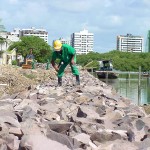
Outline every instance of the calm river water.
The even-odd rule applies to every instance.
[[[121,96],[126,97],[132,100],[133,102],[134,103],[138,105],[146,104],[150,104],[150,78],[146,77],[141,77],[140,84],[140,86],[137,85],[139,85],[138,82],[139,82],[138,77],[130,78],[129,79],[124,77],[124,78],[119,77],[118,79],[109,79],[107,82],[107,84],[109,84],[113,86],[117,93],[119,93]],[[105,78],[103,81],[106,82]]]

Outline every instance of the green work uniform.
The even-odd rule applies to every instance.
[[[57,75],[58,77],[62,77],[64,73],[64,71],[68,64],[70,64],[70,65],[73,75],[79,75],[79,72],[77,67],[75,66],[77,65],[72,65],[71,62],[72,57],[74,56],[74,60],[76,64],[76,53],[74,48],[69,45],[65,44],[62,44],[62,53],[60,53],[56,51],[53,52],[52,56],[52,60],[55,61],[56,59],[60,59],[60,65],[59,70]]]

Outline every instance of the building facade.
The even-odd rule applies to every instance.
[[[7,51],[10,45],[14,42],[15,42],[19,41],[19,37],[15,36],[16,35],[11,35],[10,32],[0,32],[0,36],[3,40],[4,41],[0,43],[0,51],[3,51],[2,55],[0,55],[0,64],[11,64],[12,60],[15,60],[16,58],[16,52],[15,50],[9,51]]]
[[[34,27],[33,27],[29,29],[23,29],[19,30],[19,37],[24,36],[36,36],[41,38],[46,42],[48,43],[48,32],[44,29],[37,29]]]
[[[19,37],[26,36],[36,36],[41,38],[45,40],[44,41],[48,43],[48,32],[44,29],[36,29],[35,27],[31,27],[33,28],[25,29],[14,28],[14,30],[8,34],[21,38]]]
[[[68,39],[62,38],[58,39],[60,40],[62,44],[66,44],[71,45],[71,43],[69,42],[71,42],[69,38]]]
[[[0,51],[6,51],[10,45],[14,42],[16,42],[20,40],[19,37],[15,36],[16,35],[11,35],[10,32],[0,32],[0,38],[1,36],[4,40],[4,42],[1,42],[0,45]]]
[[[117,36],[117,50],[124,52],[144,52],[144,47],[143,49],[144,42],[144,38],[141,36],[133,36],[132,34],[128,34],[126,35],[121,35]]]
[[[10,35],[12,35],[18,37],[19,37],[20,29],[18,28],[14,28],[14,29],[11,33],[10,31]]]
[[[77,54],[88,54],[88,53],[93,51],[94,35],[93,33],[89,33],[88,30],[83,29],[85,30],[78,32],[76,32],[71,34],[71,47],[72,45],[75,49]]]
[[[148,30],[146,41],[146,52],[150,52],[150,30]]]

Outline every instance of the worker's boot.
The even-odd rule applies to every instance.
[[[80,79],[79,75],[76,75],[76,85],[80,85]]]
[[[62,78],[60,77],[58,77],[58,86],[62,86]]]

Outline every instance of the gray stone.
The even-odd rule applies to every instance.
[[[59,110],[59,106],[55,103],[50,103],[46,104],[42,106],[40,106],[41,111],[42,110],[45,110],[51,112],[57,113]]]
[[[27,90],[27,91],[20,92],[16,97],[16,99],[27,99],[30,93],[31,92]]]
[[[21,126],[17,119],[14,118],[9,116],[0,116],[0,123],[7,123],[11,126],[20,128]]]
[[[101,116],[105,115],[106,113],[106,109],[104,105],[100,105],[102,106],[99,106],[96,110],[97,113]]]
[[[105,119],[110,120],[113,122],[117,120],[122,119],[124,117],[124,113],[122,111],[116,110],[114,111],[113,111],[109,113],[108,112],[105,116]]]
[[[20,128],[10,127],[9,129],[9,133],[12,134],[17,135],[15,136],[21,137],[23,134]]]
[[[6,150],[8,149],[13,150],[18,150],[19,148],[19,142],[18,137],[17,137],[12,134],[8,134],[10,135],[6,135],[1,138],[6,141],[7,149],[5,149]],[[6,148],[6,146],[4,145],[1,147]]]
[[[93,141],[97,141],[101,143],[108,141],[113,141],[117,139],[121,139],[121,135],[117,133],[113,132],[112,133],[104,131],[102,132],[97,132],[92,134],[90,138],[92,142]]]
[[[58,133],[51,130],[47,131],[47,132],[46,136],[50,139],[58,142],[62,144],[67,146],[68,148],[72,150],[76,148],[79,148],[80,144],[81,143],[76,142],[78,141],[74,139],[67,136],[63,134]]]
[[[22,115],[21,118],[22,116],[22,121],[24,121],[29,118],[34,118],[35,117],[37,113],[29,106],[27,106],[22,109],[23,111]]]
[[[14,110],[13,105],[13,104],[6,103],[6,104],[0,106],[0,110],[8,110],[13,111]]]
[[[27,106],[32,103],[33,103],[33,101],[29,99],[23,99],[21,103],[20,104],[15,106],[14,109],[17,111],[21,110],[26,106]]]
[[[96,111],[94,107],[90,106],[80,106],[78,110],[77,117],[82,117],[87,118],[85,117],[92,119],[98,119],[101,117],[99,115]]]
[[[89,145],[89,142],[91,142],[90,137],[88,134],[82,133],[81,134],[77,134],[77,135],[72,138],[74,138],[78,141],[87,145]]]
[[[90,98],[86,96],[83,95],[82,97],[82,95],[74,99],[74,102],[79,105],[79,104],[86,103],[90,101]]]
[[[12,118],[17,119],[17,117],[13,111],[4,109],[0,109],[0,114],[1,118],[3,115],[3,117],[7,116],[14,117]]]
[[[52,130],[59,133],[67,133],[70,129],[71,131],[72,126],[73,128],[73,123],[71,122],[62,122],[64,121],[60,122],[62,121],[56,122],[52,121],[54,122],[49,122],[48,125],[50,128]]]
[[[98,122],[94,119],[87,118],[83,118],[73,117],[74,125],[74,129],[75,127],[78,132],[79,133],[83,132],[88,134],[92,134],[97,131],[97,130],[101,128],[104,129],[105,128],[103,124],[96,123]]]
[[[122,97],[115,92],[112,87],[97,79],[86,71],[80,72],[81,86],[74,86],[75,78],[68,72],[63,78],[63,87],[54,87],[58,84],[54,74],[53,78],[46,80],[47,83],[42,82],[36,89],[32,89],[30,85],[30,89],[10,96],[2,97],[0,105],[0,136],[4,141],[0,146],[1,149],[18,149],[19,140],[21,140],[20,147],[25,148],[30,147],[34,150],[45,149],[49,146],[53,149],[74,149],[99,150],[140,149],[148,149],[149,147],[150,116],[146,114],[144,110],[140,107],[131,103],[129,99]],[[17,143],[15,147],[15,143]]]
[[[41,88],[38,90],[38,94],[47,95],[49,94],[49,90],[45,87],[46,88]]]
[[[41,134],[34,134],[30,135],[24,135],[20,142],[20,149],[24,149],[39,150],[46,150],[51,149],[55,150],[53,149],[58,150],[70,150],[67,146],[60,143],[56,141],[49,139],[43,135]]]
[[[49,121],[56,120],[56,121],[60,121],[60,117],[57,113],[51,112],[45,112],[43,116],[44,119]]]
[[[136,144],[126,141],[122,140],[117,139],[119,140],[112,141],[114,142],[110,141],[105,143],[103,143],[99,146],[98,147],[96,150],[138,150],[138,146],[136,146]]]
[[[21,129],[24,135],[25,134],[41,134],[41,129],[39,125],[38,126],[37,121],[33,120],[30,118],[29,118],[24,121],[26,122],[22,122],[20,123],[21,125]]]
[[[145,117],[146,115],[146,114],[143,108],[135,105],[134,104],[131,104],[130,106],[129,104],[129,108],[128,106],[126,112],[128,116],[134,116],[141,117]]]
[[[140,150],[147,150],[145,149],[150,148],[150,138],[146,138],[144,141],[140,142],[139,147]]]
[[[77,117],[81,117],[86,118],[87,116],[87,114],[82,111],[80,107],[78,108]]]
[[[36,100],[37,100],[37,93],[35,92],[34,94],[33,92],[29,94],[29,99]]]
[[[145,123],[141,120],[140,119],[136,121],[136,126],[137,130],[141,130],[145,125]]]
[[[57,113],[60,117],[61,121],[62,120],[68,121],[68,118],[64,110],[65,109],[60,108],[58,112]]]
[[[90,103],[89,101],[89,104],[95,106],[95,107],[104,106],[105,104],[105,98],[101,96],[95,96],[91,101]]]

